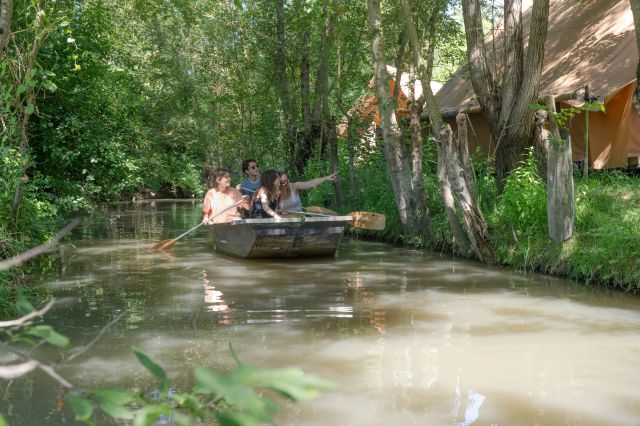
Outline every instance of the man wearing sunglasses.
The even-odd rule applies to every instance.
[[[258,165],[256,161],[252,159],[245,159],[242,164],[242,171],[245,178],[235,187],[240,191],[242,195],[247,195],[251,199],[253,195],[260,185],[260,176],[259,169]]]

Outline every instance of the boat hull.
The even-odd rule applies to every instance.
[[[215,251],[241,258],[284,258],[322,256],[335,256],[337,248],[342,238],[346,224],[352,220],[352,216],[332,216],[330,217],[296,217],[277,219],[243,219],[221,224],[217,224],[207,227],[213,234]]]

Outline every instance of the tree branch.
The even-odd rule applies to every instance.
[[[51,299],[47,305],[43,308],[37,311],[30,312],[30,313],[20,318],[15,320],[5,321],[0,322],[0,328],[6,328],[11,327],[22,326],[33,318],[37,317],[42,316],[54,305],[55,299]]]
[[[0,271],[8,269],[12,267],[18,266],[28,260],[38,256],[41,254],[53,251],[54,247],[60,240],[80,223],[80,219],[77,218],[72,221],[56,234],[52,240],[46,243],[33,248],[25,252],[3,261],[0,261]]]

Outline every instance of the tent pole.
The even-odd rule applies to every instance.
[[[583,173],[583,177],[586,178],[588,177],[589,160],[588,153],[589,146],[588,133],[588,121],[589,113],[587,109],[583,109],[584,117],[584,150]],[[589,101],[589,86],[587,85],[585,86],[584,99],[585,103]]]

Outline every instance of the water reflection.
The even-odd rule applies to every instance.
[[[202,271],[202,277],[204,292],[204,300],[207,312],[212,312],[217,314],[216,323],[220,325],[229,325],[233,324],[233,317],[228,304],[223,297],[223,293],[210,284],[210,281],[208,280],[206,271]]]
[[[640,374],[636,365],[640,355],[640,304],[637,298],[577,285],[549,277],[519,273],[389,245],[345,238],[335,259],[243,261],[213,253],[207,233],[196,232],[180,240],[170,252],[149,253],[147,249],[156,242],[178,235],[199,221],[199,204],[118,205],[101,217],[87,220],[64,257],[64,268],[31,283],[59,300],[48,320],[78,346],[91,341],[102,327],[126,309],[126,313],[78,363],[62,371],[75,385],[87,387],[125,387],[148,393],[158,385],[131,354],[131,345],[139,347],[167,370],[178,390],[192,387],[191,366],[199,365],[225,370],[234,364],[227,347],[230,341],[244,363],[277,368],[294,366],[339,383],[341,388],[303,406],[285,405],[279,424],[300,425],[350,424],[357,425],[423,424],[428,425],[502,425],[541,424],[564,425],[640,424]],[[74,423],[67,407],[56,413],[55,398],[59,393],[44,377],[34,376],[6,387],[1,407],[13,425]],[[38,353],[51,361],[59,359],[58,352],[40,347]]]

